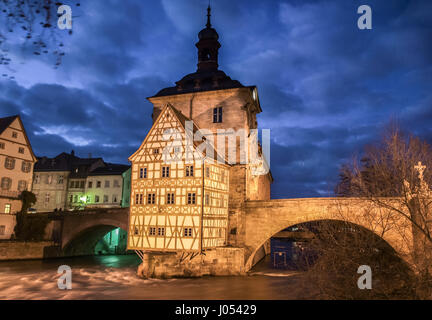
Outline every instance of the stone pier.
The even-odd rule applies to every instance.
[[[188,258],[182,260],[182,253],[176,253],[146,252],[143,256],[143,262],[138,268],[138,276],[145,278],[199,277],[208,275],[215,276],[232,276],[245,275],[244,263],[245,257],[245,253],[244,248],[226,247],[221,247],[209,250],[206,250],[204,254],[198,255],[192,259]]]

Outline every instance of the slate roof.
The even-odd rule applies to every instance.
[[[130,167],[131,166],[127,165],[107,163],[105,167],[100,167],[95,169],[89,173],[89,176],[97,176],[116,175],[120,175],[129,169]]]
[[[70,178],[85,178],[88,174],[93,164],[99,161],[104,165],[105,165],[102,158],[80,158],[75,156],[73,152],[70,154],[64,152],[53,158],[43,157],[38,157],[34,168],[34,172],[44,172],[67,171],[71,172]],[[78,168],[78,172],[74,171]]]
[[[34,172],[53,171],[70,171],[72,168],[72,163],[80,158],[73,155],[65,153],[62,153],[54,158],[40,157],[37,158],[37,161],[34,167]]]
[[[15,115],[15,116],[6,117],[2,118],[0,118],[0,134],[2,134],[11,124],[18,116],[19,115]]]

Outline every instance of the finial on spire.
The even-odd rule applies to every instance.
[[[210,3],[207,9],[207,22],[206,26],[207,28],[211,28],[211,10]]]

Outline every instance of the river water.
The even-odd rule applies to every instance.
[[[269,269],[265,260],[250,275],[237,277],[207,277],[192,279],[170,279],[166,280],[154,279],[147,280],[138,278],[135,272],[140,261],[135,255],[127,256],[101,256],[65,259],[17,261],[0,262],[0,299],[129,299],[167,299],[171,300],[178,299],[193,300],[210,299],[220,300],[227,299],[234,300],[241,299],[250,300],[297,299],[304,299],[313,298],[300,286],[301,274],[289,271],[281,271]],[[58,277],[57,270],[60,265],[69,265],[72,270],[72,290],[59,290],[57,284]]]

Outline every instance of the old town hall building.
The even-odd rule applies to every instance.
[[[176,86],[163,89],[148,99],[153,105],[153,126],[140,147],[129,159],[132,164],[131,189],[131,202],[128,237],[128,249],[140,251],[179,252],[200,253],[208,249],[226,246],[241,246],[244,237],[242,205],[246,200],[270,200],[271,173],[267,170],[264,174],[256,175],[253,170],[256,163],[240,161],[242,152],[250,152],[249,142],[244,146],[239,136],[234,136],[236,152],[234,161],[229,161],[226,150],[230,148],[228,142],[230,134],[241,132],[248,138],[257,126],[257,116],[261,110],[256,86],[244,86],[239,81],[233,80],[218,68],[219,36],[211,24],[209,7],[206,27],[199,34],[199,40],[196,46],[198,50],[198,70],[176,82]],[[201,148],[204,143],[208,148]]]

